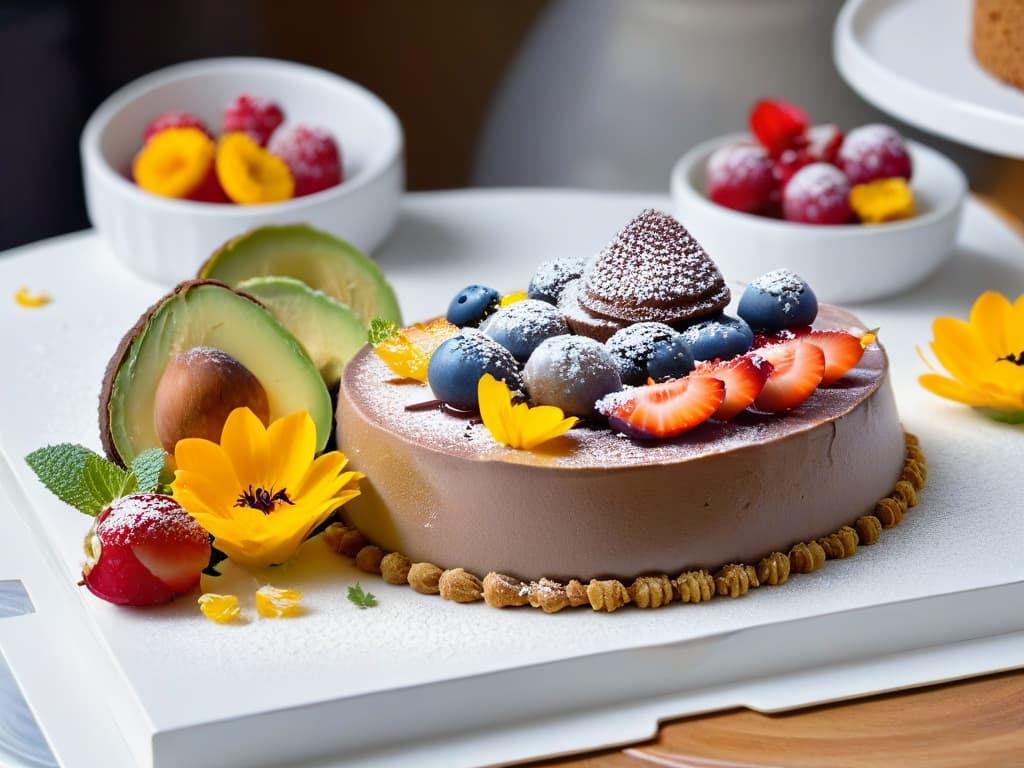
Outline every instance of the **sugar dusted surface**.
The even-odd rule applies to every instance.
[[[869,169],[880,165],[882,152],[895,154],[905,152],[903,141],[899,133],[893,127],[883,124],[870,124],[853,129],[846,136],[840,149],[839,158],[844,161],[863,162]]]
[[[761,147],[750,144],[731,144],[716,150],[708,159],[708,184],[736,183],[771,172],[771,165],[766,153]]]
[[[207,543],[209,535],[170,497],[153,494],[138,494],[118,499],[96,525],[103,542],[112,545],[128,545],[156,541],[163,541],[179,543]]]

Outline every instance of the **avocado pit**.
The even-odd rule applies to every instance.
[[[179,439],[197,437],[219,442],[223,425],[231,411],[239,407],[248,407],[266,425],[270,420],[270,409],[266,391],[254,374],[244,365],[228,353],[210,346],[197,346],[174,355],[168,363],[157,385],[153,407],[154,429],[165,451],[172,454]]]

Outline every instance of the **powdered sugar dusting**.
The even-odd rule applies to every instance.
[[[155,541],[165,541],[202,544],[209,540],[209,535],[171,497],[155,494],[136,494],[116,500],[109,508],[109,512],[103,513],[96,526],[103,542],[112,545],[129,545]]]
[[[749,178],[759,177],[771,169],[771,164],[766,152],[759,146],[748,144],[732,144],[719,148],[707,160],[708,184],[741,182]]]
[[[849,185],[845,175],[836,167],[827,163],[812,163],[802,168],[794,175],[786,186],[785,195],[789,197],[795,197],[819,200],[823,205],[840,198],[845,199],[849,192]]]
[[[883,124],[869,124],[851,130],[844,140],[839,153],[840,158],[845,161],[866,162],[874,161],[876,165],[880,162],[880,151],[896,153],[903,152],[903,142],[901,136],[893,127]]]

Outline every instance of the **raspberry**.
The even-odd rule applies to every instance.
[[[736,144],[723,147],[712,154],[707,164],[707,189],[709,197],[716,203],[732,209],[747,212],[755,212],[767,206],[776,187],[772,162],[765,150],[758,146],[747,144]]]
[[[344,175],[338,146],[329,133],[322,129],[299,124],[281,126],[271,137],[268,149],[271,153],[281,158],[288,165],[295,182],[294,197],[311,194],[340,184]]]
[[[773,173],[779,189],[784,189],[796,172],[807,165],[815,161],[807,148],[798,148],[783,150],[773,164]]]
[[[846,174],[851,185],[862,184],[879,179],[899,177],[909,180],[912,171],[911,160],[900,134],[892,127],[882,124],[872,124],[859,127],[851,131],[843,142],[838,154],[838,165]]]
[[[805,151],[812,160],[831,163],[835,163],[844,139],[843,131],[836,124],[822,124],[811,127],[807,132],[808,145]]]
[[[751,131],[758,140],[773,156],[777,156],[786,149],[799,148],[806,144],[805,133],[809,125],[809,119],[806,113],[796,105],[783,101],[765,99],[756,103],[751,112],[749,117]]]
[[[180,111],[169,111],[161,114],[152,120],[145,128],[143,134],[143,143],[148,142],[152,136],[168,128],[197,128],[205,134],[211,136],[210,132],[204,122],[192,113]]]
[[[806,165],[794,175],[783,191],[783,210],[784,218],[790,221],[815,224],[845,224],[851,220],[852,213],[849,203],[850,184],[842,171],[830,164],[819,162]]]
[[[243,131],[264,148],[277,127],[284,122],[284,112],[277,103],[271,100],[243,93],[225,107],[222,117],[222,133]]]

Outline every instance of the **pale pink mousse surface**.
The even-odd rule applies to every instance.
[[[904,438],[888,378],[888,364],[884,351],[872,345],[854,370],[785,416],[742,414],[730,423],[708,422],[677,439],[652,442],[633,441],[605,429],[576,429],[534,452],[498,446],[480,421],[436,410],[406,411],[405,406],[433,398],[428,386],[393,382],[393,375],[368,346],[345,367],[338,401],[338,448],[349,456],[351,468],[365,472],[362,495],[344,506],[344,517],[382,548],[447,568],[462,567],[481,576],[492,570],[525,579],[620,577],[717,567],[732,562],[755,563],[764,555],[827,534],[873,510],[877,501],[890,493],[900,476],[905,454]],[[816,327],[864,327],[856,317],[838,308],[822,306]]]

